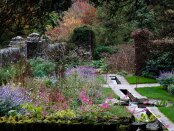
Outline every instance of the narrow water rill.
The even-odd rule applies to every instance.
[[[117,84],[121,84],[121,83],[116,76],[108,76],[112,79],[110,80],[114,82],[113,83]]]
[[[147,131],[152,131],[150,130],[157,131],[163,131],[163,127],[164,128],[162,124],[158,119],[158,117],[154,116],[148,109],[147,107],[154,107],[158,106],[156,101],[151,100],[147,100],[149,99],[143,97],[139,97],[137,93],[132,89],[127,87],[124,88],[124,84],[122,87],[118,86],[116,86],[117,84],[116,82],[115,85],[112,87],[117,90],[115,91],[119,94],[120,91],[125,97],[129,98],[129,101],[126,101],[124,102],[128,104],[121,104],[123,100],[121,101],[120,99],[120,105],[122,106],[126,106],[129,111],[131,112],[133,117],[131,125],[129,130],[132,131],[140,131],[138,130]],[[112,83],[113,84],[112,80],[113,81],[117,81],[116,80],[121,84],[121,83],[116,76],[110,76],[110,79]]]

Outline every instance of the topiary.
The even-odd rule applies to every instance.
[[[79,47],[88,48],[90,47],[92,52],[92,56],[94,56],[94,52],[95,44],[96,43],[95,40],[95,34],[93,30],[88,26],[81,26],[83,27],[75,28],[74,30],[72,36],[71,34],[70,42],[73,43]]]

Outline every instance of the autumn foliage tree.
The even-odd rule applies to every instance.
[[[72,6],[68,10],[64,12],[64,15],[61,21],[58,22],[58,24],[59,26],[53,29],[48,29],[48,31],[46,33],[49,38],[53,41],[55,41],[68,40],[73,30],[76,28],[86,24],[87,25],[91,25],[96,16],[96,9],[90,4],[89,4],[87,0],[83,1],[79,0],[74,0]]]

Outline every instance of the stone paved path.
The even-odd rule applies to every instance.
[[[153,84],[144,84],[130,85],[124,77],[119,75],[113,74],[105,74],[105,76],[107,83],[104,87],[108,87],[109,86],[115,93],[116,94],[120,97],[121,100],[129,100],[129,97],[125,95],[122,91],[119,90],[121,89],[125,89],[129,91],[135,98],[142,99],[147,99],[147,97],[141,95],[134,89],[138,87],[138,88],[147,87],[152,87],[161,86],[157,83]],[[169,131],[174,131],[174,123],[173,123],[159,111],[157,107],[147,107],[148,110],[155,116],[159,116],[161,117],[157,118]],[[117,84],[114,80],[110,80],[112,79],[110,78],[114,76],[116,76],[121,83],[122,84]]]
[[[170,131],[174,131],[174,125],[168,118],[163,115],[165,114],[163,114],[159,111],[157,107],[147,107],[147,108],[154,116],[158,117],[158,119],[164,126],[165,127]]]

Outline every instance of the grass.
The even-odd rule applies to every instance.
[[[110,97],[118,99],[119,97],[113,92],[111,88],[103,88],[103,94],[106,98],[110,98]]]
[[[136,88],[136,91],[140,93],[140,94],[149,98],[156,99],[165,100],[174,102],[174,95],[169,94],[168,92],[161,87],[146,87],[144,88]]]
[[[157,81],[155,79],[147,78],[139,76],[126,76],[125,78],[128,82],[130,84],[137,84],[135,83],[140,84],[153,83],[157,83]]]
[[[173,113],[174,109],[174,104],[173,106],[167,107],[159,107],[159,110],[167,117],[173,122],[174,122],[174,117]]]
[[[106,84],[106,80],[105,80],[104,76],[101,75],[96,77],[96,81],[102,84]]]

